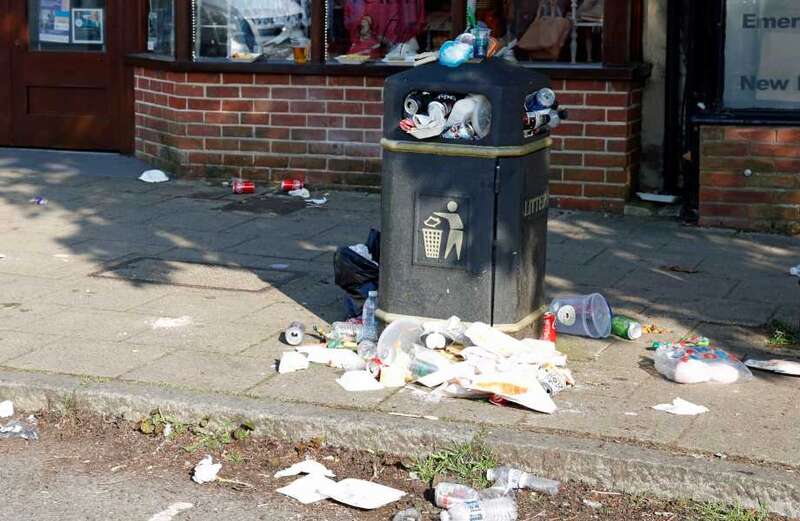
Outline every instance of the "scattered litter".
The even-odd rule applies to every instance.
[[[415,508],[409,508],[398,512],[392,517],[392,521],[421,521],[422,517],[420,511]]]
[[[275,263],[277,264],[271,264],[268,268],[275,270],[285,270],[289,268],[289,264],[279,263]]]
[[[163,434],[164,438],[170,438],[173,432],[173,427],[171,423],[168,423],[164,425]]]
[[[308,369],[309,365],[309,359],[301,353],[294,351],[283,353],[278,367],[278,371],[280,374],[284,374],[298,371]]]
[[[172,504],[166,509],[152,516],[148,521],[171,521],[172,519],[183,511],[193,508],[193,504],[186,502],[177,502]]]
[[[445,511],[441,512],[441,521],[504,520],[512,521],[517,519],[518,514],[516,501],[514,497],[506,495],[500,495],[494,497],[482,498],[478,500],[472,500],[455,504]]]
[[[366,362],[356,353],[348,349],[335,349],[327,348],[324,346],[321,345],[317,346],[310,346],[304,350],[308,353],[308,362],[321,364],[336,368],[354,372],[359,372],[366,367]]]
[[[761,360],[748,358],[744,362],[745,365],[751,368],[782,374],[794,376],[800,376],[800,362],[780,359]]]
[[[231,187],[232,193],[237,194],[248,194],[255,193],[256,189],[255,183],[252,181],[239,178],[233,178],[231,181]]]
[[[550,414],[556,411],[557,407],[550,396],[536,379],[530,377],[530,373],[526,370],[519,370],[514,372],[481,375],[467,385],[469,389],[495,394],[507,400],[539,412]]]
[[[334,276],[335,284],[346,292],[345,309],[348,317],[360,317],[362,313],[362,306],[370,291],[378,290],[380,253],[380,232],[373,229],[369,232],[365,245],[370,255],[368,258],[359,254],[356,250],[361,250],[359,245],[339,247],[334,256]]]
[[[321,197],[323,198],[313,198],[315,199],[310,198],[306,199],[306,202],[309,207],[319,207],[325,205],[328,201],[329,200],[325,197]]]
[[[628,340],[635,340],[641,337],[643,333],[642,325],[637,321],[629,317],[622,315],[614,315],[612,319],[612,334],[621,338]]]
[[[669,332],[669,330],[660,327],[654,323],[650,324],[646,324],[642,326],[643,334],[652,335],[657,335],[664,334]]]
[[[665,265],[660,268],[672,272],[690,274],[694,274],[699,273],[699,270],[693,268],[676,265]]]
[[[14,415],[14,409],[13,402],[9,400],[4,400],[6,401],[0,402],[0,418],[6,418],[10,417]]]
[[[222,463],[213,463],[213,458],[209,455],[204,458],[195,466],[192,480],[199,484],[207,483],[215,481],[222,466]]]
[[[336,485],[336,482],[320,474],[309,474],[292,482],[288,485],[277,489],[276,492],[290,497],[304,504],[311,504],[331,497],[325,493],[321,492],[321,489],[329,489]]]
[[[599,509],[603,508],[603,504],[599,502],[587,499],[583,499],[583,504],[588,507],[596,510]]]
[[[299,188],[301,189],[293,190],[289,191],[288,194],[289,196],[298,197],[305,199],[310,199],[311,195],[308,189],[304,188]]]
[[[298,321],[294,321],[285,329],[284,334],[284,339],[286,343],[292,346],[297,346],[303,343],[305,335],[305,328],[304,324]]]
[[[639,414],[635,412],[625,412],[624,415],[629,416],[638,416]]]
[[[792,267],[791,267],[789,271],[790,275],[797,277],[800,277],[800,263],[799,265]]]
[[[64,262],[69,262],[70,258],[71,260],[71,255],[67,254],[54,254],[53,256],[54,258],[62,260]]]
[[[348,478],[330,485],[322,487],[320,491],[336,501],[353,507],[368,510],[380,508],[388,504],[396,501],[406,495],[405,492],[373,482],[359,479]]]
[[[314,474],[324,476],[331,478],[335,477],[335,474],[322,464],[312,459],[306,459],[287,468],[277,472],[274,475],[275,478],[280,478],[294,476],[301,474]]]
[[[153,169],[155,170],[148,170],[144,172],[140,175],[139,180],[149,183],[160,183],[169,181],[169,177],[162,171]]]
[[[28,426],[18,421],[13,421],[2,427],[0,427],[0,439],[5,438],[20,438],[33,441],[38,440],[38,431],[34,422],[32,425]]]
[[[288,178],[282,180],[280,187],[281,191],[286,192],[302,189],[304,186],[304,181],[300,179],[294,179]]]
[[[557,495],[560,489],[561,484],[559,481],[542,478],[521,470],[507,466],[502,466],[492,469],[488,469],[486,473],[486,478],[495,483],[495,487],[501,488],[507,491],[513,490],[524,489],[531,490],[552,496]]]
[[[601,294],[596,293],[588,295],[570,296],[555,299],[550,306],[550,311],[556,314],[555,330],[559,333],[596,338],[606,338],[611,334],[612,312],[607,300]]]
[[[36,197],[29,200],[30,203],[36,205],[47,205],[49,201],[46,198],[39,196]]]
[[[709,411],[708,407],[694,404],[680,398],[675,398],[671,404],[659,404],[652,407],[654,409],[676,415],[687,415],[691,416],[701,414]]]
[[[5,259],[6,257],[6,255],[1,253],[0,254],[0,260]]]
[[[192,324],[194,320],[189,316],[180,316],[182,317],[174,318],[162,317],[157,319],[152,322],[152,329],[176,328],[180,327],[184,327]]]
[[[667,378],[678,383],[688,384],[695,383],[712,382],[728,384],[752,379],[752,375],[748,368],[733,355],[724,350],[710,347],[708,338],[703,337],[697,337],[674,343],[654,342],[652,347],[656,348],[654,361],[656,370]]]
[[[726,454],[719,452],[718,452],[714,454],[715,457],[719,459],[727,459],[728,456]]]
[[[384,389],[384,385],[377,381],[375,379],[370,373],[364,370],[360,370],[356,371],[348,371],[335,381],[347,391],[353,392],[370,391],[375,391]]]
[[[390,412],[387,414],[394,416],[413,418],[426,419],[433,421],[438,421],[439,419],[438,417],[429,415],[423,415],[406,413],[394,412]]]

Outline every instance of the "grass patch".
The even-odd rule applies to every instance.
[[[796,328],[779,320],[773,320],[768,325],[768,344],[774,346],[791,346],[800,345],[800,331]]]
[[[424,459],[418,460],[412,466],[411,470],[417,474],[421,480],[427,483],[433,482],[436,477],[441,476],[480,488],[486,488],[492,484],[486,479],[486,470],[499,466],[496,458],[485,441],[483,436],[480,432],[469,442],[454,444],[433,453]]]
[[[696,521],[767,521],[769,518],[769,514],[763,505],[760,505],[758,509],[748,509],[740,505],[727,505],[716,503],[705,503],[698,505],[695,509]]]

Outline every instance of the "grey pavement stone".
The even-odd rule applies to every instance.
[[[701,273],[690,274],[677,272],[656,268],[650,269],[642,269],[630,274],[616,284],[615,288],[630,293],[635,293],[639,290],[649,290],[661,296],[668,297],[679,297],[685,300],[697,300],[701,298],[724,298],[737,286],[738,281],[729,279],[721,278]]]
[[[43,371],[91,377],[104,377],[113,378],[164,355],[166,350],[160,347],[119,343],[103,343],[76,338],[62,338],[57,341],[30,353],[5,362],[7,367],[29,370]]]
[[[0,363],[16,358],[30,352],[58,341],[60,337],[53,335],[31,332],[24,332],[4,330],[0,329]]]
[[[756,327],[765,324],[775,311],[777,305],[754,302],[748,302],[726,299],[703,298],[698,300],[682,299],[674,297],[661,299],[647,310],[648,314],[657,315],[663,313],[683,316],[689,319],[713,323]]]
[[[774,305],[774,304],[789,305],[800,307],[800,287],[797,283],[797,279],[785,275],[776,277],[760,277],[755,280],[743,280],[729,296],[731,299],[762,302]]]
[[[122,375],[122,379],[176,387],[184,387],[189,389],[239,393],[243,392],[269,377],[274,376],[275,372],[268,363],[261,363],[249,358],[231,356],[217,353],[182,351],[178,351]]]
[[[124,312],[96,310],[89,308],[63,307],[50,305],[42,305],[39,316],[45,315],[35,325],[36,330],[46,333],[63,335],[88,340],[111,342],[123,341],[132,337],[136,334],[150,328],[150,323],[157,317]],[[21,326],[17,322],[16,329]]]
[[[562,334],[558,338],[557,347],[559,351],[567,355],[569,361],[578,361],[595,360],[599,355],[609,344],[613,340],[609,339],[593,339]]]
[[[80,278],[62,283],[60,288],[47,292],[40,297],[42,302],[62,306],[68,308],[90,308],[100,310],[125,311],[162,297],[169,292],[171,288],[153,284],[135,285],[126,281],[109,279],[80,277]]]
[[[189,352],[201,352],[235,354],[244,352],[251,348],[256,348],[277,334],[280,327],[278,324],[265,324],[228,317],[221,320],[204,321],[194,318],[192,323],[186,326],[154,329],[150,327],[145,331],[131,335],[127,340],[132,343],[150,345],[158,345],[170,350],[178,349]],[[180,315],[165,318],[181,318]]]

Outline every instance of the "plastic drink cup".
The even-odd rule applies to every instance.
[[[305,39],[297,39],[293,39],[290,41],[293,51],[293,55],[295,63],[299,64],[303,64],[307,63],[308,55],[308,41]]]
[[[607,338],[611,333],[612,313],[609,304],[602,295],[596,293],[588,295],[563,297],[554,300],[549,310],[556,314],[555,328],[559,333],[596,338]]]
[[[622,315],[615,315],[612,319],[612,333],[616,336],[629,340],[634,340],[640,338],[643,332],[641,324],[633,319]]]
[[[474,57],[479,58],[485,58],[488,52],[489,40],[491,29],[484,27],[475,27],[470,32],[475,36],[474,51]]]

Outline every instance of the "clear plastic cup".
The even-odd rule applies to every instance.
[[[601,294],[596,293],[588,295],[563,297],[555,299],[549,308],[556,315],[555,328],[557,332],[566,334],[596,338],[606,338],[611,334],[612,312],[607,300]]]

